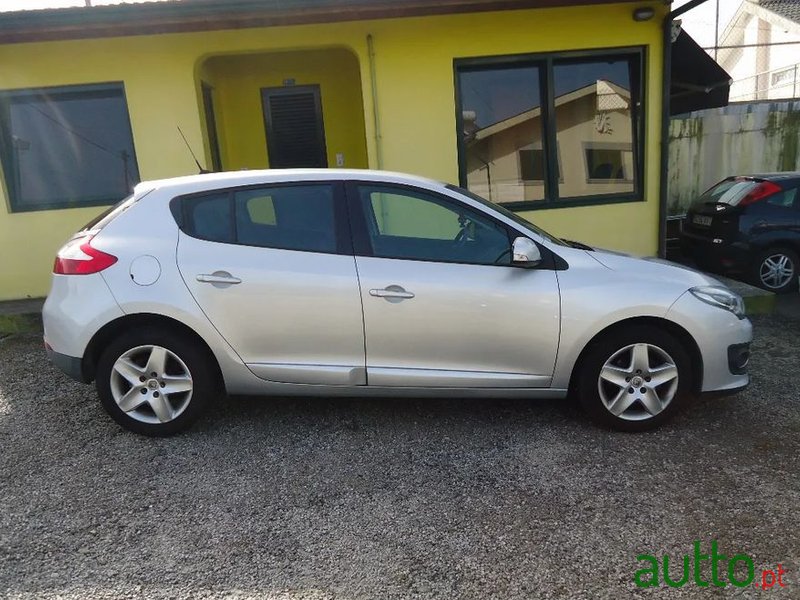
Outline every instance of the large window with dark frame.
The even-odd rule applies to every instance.
[[[133,186],[140,181],[124,88],[121,83],[7,91],[0,92],[0,159],[12,212],[113,204],[130,194]]]
[[[460,178],[463,187],[494,202],[521,209],[641,200],[643,177],[643,136],[642,77],[643,51],[639,48],[543,55],[461,59],[455,60]]]

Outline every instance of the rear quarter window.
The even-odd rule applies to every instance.
[[[767,203],[771,205],[790,209],[794,207],[800,208],[800,204],[797,203],[798,189],[796,188],[794,189],[790,189],[773,195],[766,200]]]
[[[184,219],[182,225],[185,231],[190,235],[204,240],[227,243],[234,243],[233,219],[231,197],[228,192],[186,198],[181,201]]]

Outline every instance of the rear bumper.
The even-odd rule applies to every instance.
[[[79,357],[74,357],[59,353],[53,350],[50,346],[46,344],[46,350],[49,360],[57,367],[73,379],[82,383],[90,383],[83,373],[82,364],[83,360]]]
[[[84,357],[88,344],[97,331],[106,324],[124,315],[99,272],[91,275],[53,275],[51,289],[43,307],[42,316],[46,343],[57,353],[70,357]]]
[[[690,231],[682,231],[680,237],[680,246],[682,253],[701,263],[706,262],[726,269],[737,270],[745,269],[750,258],[751,249],[749,245],[739,241],[724,241],[720,243],[714,243],[714,237],[701,235]]]

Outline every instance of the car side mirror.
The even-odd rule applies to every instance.
[[[531,240],[525,237],[518,237],[513,241],[512,252],[512,264],[517,266],[526,267],[534,267],[540,264],[542,260],[541,253],[538,246]]]

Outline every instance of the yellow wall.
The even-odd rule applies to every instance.
[[[287,27],[25,44],[0,46],[0,89],[124,81],[140,172],[144,180],[197,172],[196,168],[177,131],[180,125],[194,149],[205,148],[209,163],[199,92],[200,76],[210,76],[213,84],[226,86],[234,76],[213,71],[212,56],[347,47],[358,60],[369,167],[378,168],[378,150],[373,119],[372,85],[366,35],[373,34],[376,57],[376,81],[384,168],[420,174],[451,182],[458,182],[453,58],[639,45],[649,46],[646,85],[647,141],[645,195],[648,202],[538,211],[525,215],[553,233],[594,244],[646,254],[657,248],[661,69],[660,17],[642,24],[631,21],[631,4],[515,11]],[[0,200],[0,299],[45,295],[54,254],[66,238],[102,208],[77,209],[8,214],[5,192]],[[244,154],[236,155],[237,139],[230,134],[245,125],[229,122],[228,110],[243,100],[223,96],[219,126],[225,152],[238,167],[266,149],[260,138],[264,118],[246,126],[254,130]],[[637,221],[636,235],[621,239],[618,223]],[[254,90],[266,80],[262,69],[260,78],[246,83]],[[667,10],[660,2],[650,2],[660,16]]]

